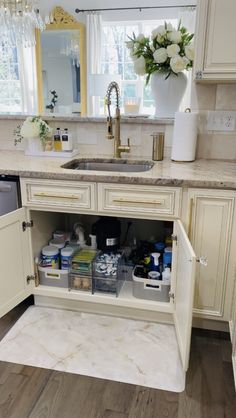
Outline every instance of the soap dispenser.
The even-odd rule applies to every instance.
[[[153,138],[153,145],[152,160],[156,161],[160,161],[163,160],[164,154],[164,136],[165,136],[163,132],[155,132],[151,135]]]

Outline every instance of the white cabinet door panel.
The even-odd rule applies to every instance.
[[[175,295],[174,320],[176,332],[183,368],[186,372],[188,368],[191,340],[192,318],[195,280],[196,257],[183,226],[180,221],[175,221],[174,228],[174,234],[178,240],[173,242],[173,262],[172,271],[175,276],[174,280],[175,284],[174,295]]]
[[[217,317],[223,317],[224,313],[224,306],[229,260],[230,239],[232,226],[232,219],[234,202],[234,198],[225,192],[210,191],[206,190],[189,190],[189,196],[192,201],[193,210],[192,215],[191,241],[194,249],[198,256],[207,256],[207,266],[198,265],[196,272],[196,283],[194,307],[197,314],[202,314]]]
[[[236,50],[227,46],[231,40],[232,43],[236,38],[236,28],[235,24],[236,6],[235,0],[198,0],[197,9],[197,21],[195,35],[195,50],[194,73],[197,80],[198,79],[213,81],[227,81],[231,82],[236,80]]]
[[[22,222],[26,220],[26,212],[24,208],[22,208],[1,217],[0,218],[0,266],[1,270],[0,277],[0,317],[4,315],[24,299],[31,294],[31,286],[27,284],[27,275],[32,275],[32,269],[30,245],[29,232],[27,229],[24,233],[22,227]]]

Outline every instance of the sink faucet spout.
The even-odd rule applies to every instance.
[[[107,138],[109,139],[113,139],[114,137],[114,157],[117,158],[121,158],[121,153],[124,152],[130,152],[130,144],[128,139],[128,143],[125,147],[121,145],[120,132],[120,109],[119,105],[120,99],[120,92],[118,84],[114,81],[108,85],[108,87],[106,97],[108,110],[107,125],[107,131],[108,129]],[[113,136],[113,119],[111,115],[111,108],[110,110],[111,102],[111,95],[114,89],[116,96],[116,109],[114,119],[115,131]]]

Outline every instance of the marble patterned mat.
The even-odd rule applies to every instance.
[[[121,318],[31,306],[27,310],[12,328],[0,343],[0,360],[10,362],[51,369],[117,381],[177,392],[184,390],[185,382],[185,376],[182,369],[173,325],[158,324]]]

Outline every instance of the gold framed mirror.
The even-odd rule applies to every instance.
[[[80,113],[85,116],[87,112],[86,81],[86,57],[85,28],[84,24],[77,21],[61,7],[55,7],[51,13],[52,19],[52,23],[46,25],[46,30],[42,32],[36,30],[36,55],[38,98],[38,109],[40,114],[51,112],[61,115],[76,113]]]

